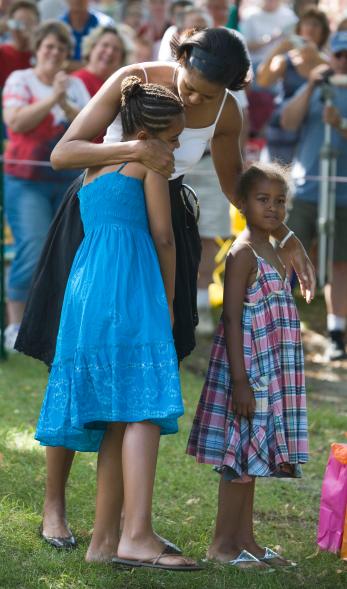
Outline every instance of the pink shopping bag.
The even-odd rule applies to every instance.
[[[331,450],[323,481],[320,508],[317,541],[319,547],[323,550],[336,553],[340,550],[342,544],[343,532],[347,502],[347,444],[338,444],[336,443],[331,445]]]

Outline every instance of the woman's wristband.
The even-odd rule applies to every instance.
[[[289,230],[289,231],[282,240],[278,244],[281,249],[285,246],[288,241],[294,234],[295,233],[291,230]]]

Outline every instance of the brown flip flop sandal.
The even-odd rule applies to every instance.
[[[203,567],[197,564],[193,564],[186,562],[186,564],[160,564],[160,559],[169,557],[186,560],[182,556],[173,554],[174,555],[169,555],[165,550],[156,556],[152,558],[144,559],[140,560],[130,559],[124,559],[116,557],[112,558],[111,563],[117,566],[123,566],[129,568],[152,568],[164,570],[175,571],[198,571],[203,569]]]

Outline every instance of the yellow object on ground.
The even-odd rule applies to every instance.
[[[230,207],[230,213],[232,225],[232,234],[236,237],[245,229],[246,225],[245,219],[241,212],[235,207],[232,204]]]
[[[225,240],[219,237],[217,237],[215,241],[219,247],[219,249],[215,258],[216,266],[212,276],[213,281],[209,286],[209,299],[211,307],[217,307],[222,305],[223,301],[223,287],[225,263],[226,256],[231,246],[233,239],[229,239]],[[232,234],[235,239],[244,229],[246,225],[244,217],[237,208],[230,204],[230,213]]]

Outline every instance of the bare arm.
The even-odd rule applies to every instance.
[[[50,97],[26,106],[5,108],[3,114],[5,123],[14,133],[28,133],[34,129],[43,121],[57,101],[54,95]]]
[[[246,245],[239,249],[233,247],[227,258],[226,263],[223,308],[223,317],[227,352],[233,384],[232,405],[233,411],[237,414],[249,418],[254,413],[255,407],[255,403],[254,396],[249,384],[244,361],[244,349],[242,327],[243,304],[249,279],[254,270],[255,262],[254,255]]]
[[[242,172],[242,159],[239,141],[242,125],[242,117],[238,106],[235,99],[229,97],[217,126],[216,131],[211,143],[211,151],[215,167],[222,190],[229,200],[238,208],[239,205],[235,192],[235,186],[240,173]],[[313,298],[315,290],[315,273],[314,268],[304,248],[299,240],[294,236],[287,241],[285,249],[298,276],[302,294],[308,302]],[[289,231],[288,227],[284,223],[273,235],[279,241],[283,239]]]
[[[276,82],[284,77],[286,69],[286,61],[284,55],[275,54],[271,54],[271,56],[259,65],[257,72],[257,77],[256,77],[258,85],[263,87],[267,87],[272,85]]]
[[[292,98],[288,102],[284,107],[281,114],[281,126],[287,130],[296,130],[303,122],[307,113],[314,86],[313,82],[308,82],[305,86],[302,91]]]
[[[151,170],[147,172],[144,183],[147,209],[151,233],[157,252],[170,312],[172,317],[172,308],[174,296],[175,284],[176,256],[175,243],[171,219],[171,209],[168,182],[163,176]]]
[[[81,109],[73,104],[66,98],[64,97],[59,103],[60,106],[63,110],[68,121],[73,121],[76,116],[77,116]]]
[[[323,119],[324,123],[328,124],[335,128],[342,136],[347,141],[347,130],[342,127],[343,118],[339,111],[335,106],[331,105],[325,105],[323,112]]]
[[[317,82],[322,81],[324,73],[325,73],[329,70],[329,66],[325,63],[323,63],[314,68],[311,72],[307,83],[301,90],[301,91],[290,100],[283,109],[281,117],[281,124],[284,129],[291,130],[296,130],[302,123],[307,113],[311,97]]]
[[[174,168],[173,154],[163,142],[156,140],[142,141],[120,142],[109,144],[93,144],[93,139],[102,133],[113,121],[120,111],[121,89],[121,82],[127,75],[136,75],[143,79],[143,70],[137,65],[123,67],[108,79],[99,91],[82,110],[74,120],[51,154],[51,161],[54,169],[66,169],[91,167],[105,165],[112,165],[126,161],[138,161],[150,168],[160,172],[168,178],[171,174]]]
[[[229,96],[226,101],[223,111],[211,142],[211,152],[214,164],[222,191],[231,203],[237,206],[235,190],[237,181],[242,171],[242,157],[241,153],[240,140],[242,129],[242,113],[235,98]]]
[[[52,86],[52,94],[48,97],[42,100],[22,106],[14,107],[9,107],[4,109],[4,120],[7,126],[13,131],[17,133],[27,133],[35,129],[46,117],[50,112],[54,105],[59,104],[64,111],[68,120],[73,120],[78,113],[80,109],[69,102],[66,95],[66,91],[68,83],[68,78],[65,72],[59,71],[55,77]]]

